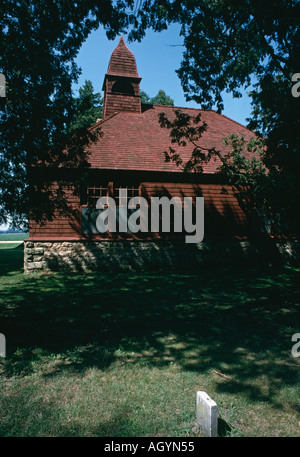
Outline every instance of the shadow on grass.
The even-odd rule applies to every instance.
[[[105,370],[117,360],[132,364],[143,363],[163,368],[171,362],[178,364],[182,369],[204,374],[213,372],[226,373],[227,378],[217,378],[219,392],[241,392],[253,401],[268,401],[280,408],[275,399],[276,393],[283,385],[295,385],[299,381],[297,360],[291,357],[291,335],[299,330],[299,291],[295,286],[299,281],[299,268],[253,268],[245,267],[209,267],[196,274],[160,274],[108,273],[73,275],[69,276],[58,274],[28,277],[15,273],[14,280],[8,275],[2,276],[0,309],[1,323],[0,331],[6,335],[7,347],[7,358],[3,364],[3,372],[7,377],[27,375],[33,372],[41,361],[55,359],[56,363],[42,374],[47,378],[65,372],[80,374],[92,366]],[[254,383],[259,377],[265,377],[265,385]]]
[[[23,270],[24,243],[17,245],[13,244],[9,245],[10,244],[0,244],[0,281],[2,275],[6,275],[15,272],[22,272]]]
[[[220,437],[224,437],[229,435],[232,429],[228,423],[223,419],[222,418],[218,418],[218,436]]]

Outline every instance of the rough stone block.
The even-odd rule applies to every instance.
[[[33,262],[31,265],[33,269],[35,269],[39,270],[43,269],[44,265],[43,262],[39,261],[37,262]]]
[[[35,255],[34,257],[34,261],[36,262],[40,262],[44,260],[44,256],[40,255],[40,256]]]
[[[26,246],[25,252],[26,254],[31,255],[43,255],[44,251],[44,249],[42,248],[27,248]]]
[[[218,419],[218,413],[217,404],[210,398],[206,392],[202,391],[198,391],[197,394],[196,407],[196,411],[197,421],[200,426],[201,432],[205,434],[206,436],[211,437],[216,437],[218,432],[217,433]]]

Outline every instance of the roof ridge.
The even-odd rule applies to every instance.
[[[255,132],[254,131],[250,129],[246,126],[235,120],[222,113],[219,113],[215,112],[218,114],[224,117],[240,126],[244,127],[245,128],[252,133],[257,133]]]
[[[96,125],[101,124],[102,124],[108,120],[109,120],[113,117],[120,113],[120,111],[116,111],[118,112],[115,112],[108,116],[104,118],[102,118],[98,121],[89,127],[89,129],[92,129],[96,127]]]
[[[187,110],[187,109],[192,110],[204,112],[213,112],[216,114],[224,117],[232,122],[236,123],[236,124],[245,128],[252,133],[256,133],[243,124],[237,121],[222,113],[218,113],[216,110],[212,109],[195,108],[191,107],[184,107],[169,105],[153,105],[153,107],[157,106],[158,107],[162,107],[164,106],[168,108],[180,109]]]
[[[200,108],[197,108],[183,107],[171,105],[165,105],[153,104],[153,107],[161,107],[174,108],[185,109],[189,109],[201,111],[206,111]],[[210,110],[205,110],[208,111]]]
[[[212,112],[223,117],[236,124],[246,129],[251,133],[257,134],[246,126],[235,120],[222,113],[218,113],[216,110],[210,109],[207,110],[199,108],[186,107],[182,107],[170,105],[155,105],[157,104],[153,105],[152,104],[153,108],[158,107],[162,107],[176,109],[176,108],[181,109],[188,110],[186,109],[204,112]],[[88,128],[92,129],[97,126],[95,125],[102,124],[115,116],[121,113],[121,111],[117,111],[106,117],[101,119]]]

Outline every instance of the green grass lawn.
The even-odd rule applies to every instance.
[[[195,421],[196,392],[203,389],[217,402],[219,411],[219,432],[221,436],[299,436],[300,393],[299,380],[300,358],[292,358],[292,334],[300,332],[299,297],[300,269],[295,267],[206,267],[194,274],[154,273],[144,274],[122,273],[22,275],[23,246],[21,247],[0,249],[0,332],[6,335],[7,357],[0,359],[0,436],[169,436],[200,436]]]

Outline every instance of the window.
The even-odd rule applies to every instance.
[[[87,190],[87,200],[88,206],[95,207],[98,199],[101,197],[107,197],[109,196],[114,198],[116,206],[119,207],[121,203],[120,200],[120,195],[122,195],[124,199],[126,195],[126,202],[128,206],[128,201],[132,198],[140,195],[139,188],[139,184],[127,185],[121,185],[117,183],[110,183],[110,190],[108,184],[109,183],[100,183],[96,184],[92,184],[88,185]],[[123,192],[120,194],[121,190]]]
[[[105,233],[97,225],[97,221],[102,224],[98,218],[101,212],[108,210],[105,206],[101,208],[96,208],[96,205],[99,198],[106,197],[107,206],[109,207],[109,197],[113,198],[115,205],[115,219],[116,229],[111,230],[120,232],[124,235],[130,232],[130,228],[128,225],[128,220],[130,216],[136,209],[128,208],[129,199],[140,195],[140,188],[139,184],[125,185],[111,182],[101,183],[91,183],[86,187],[87,191],[86,195],[87,199],[87,205],[82,206],[81,214],[82,234],[94,234]],[[104,221],[104,225],[108,224]]]
[[[124,197],[124,190],[126,190],[126,201],[128,207],[128,201],[132,198],[138,196],[139,196],[139,186],[137,185],[126,186],[124,185],[119,185],[117,184],[114,188],[114,197],[116,204],[117,207],[119,207],[121,203],[120,200],[120,192],[123,191],[122,194]]]
[[[134,95],[134,89],[132,85],[129,81],[125,80],[121,80],[116,82],[115,82],[112,88],[112,92],[126,94],[130,95]]]
[[[101,197],[107,197],[108,195],[108,186],[106,185],[97,184],[93,185],[89,185],[87,188],[87,202],[88,206],[95,207],[98,199]]]

